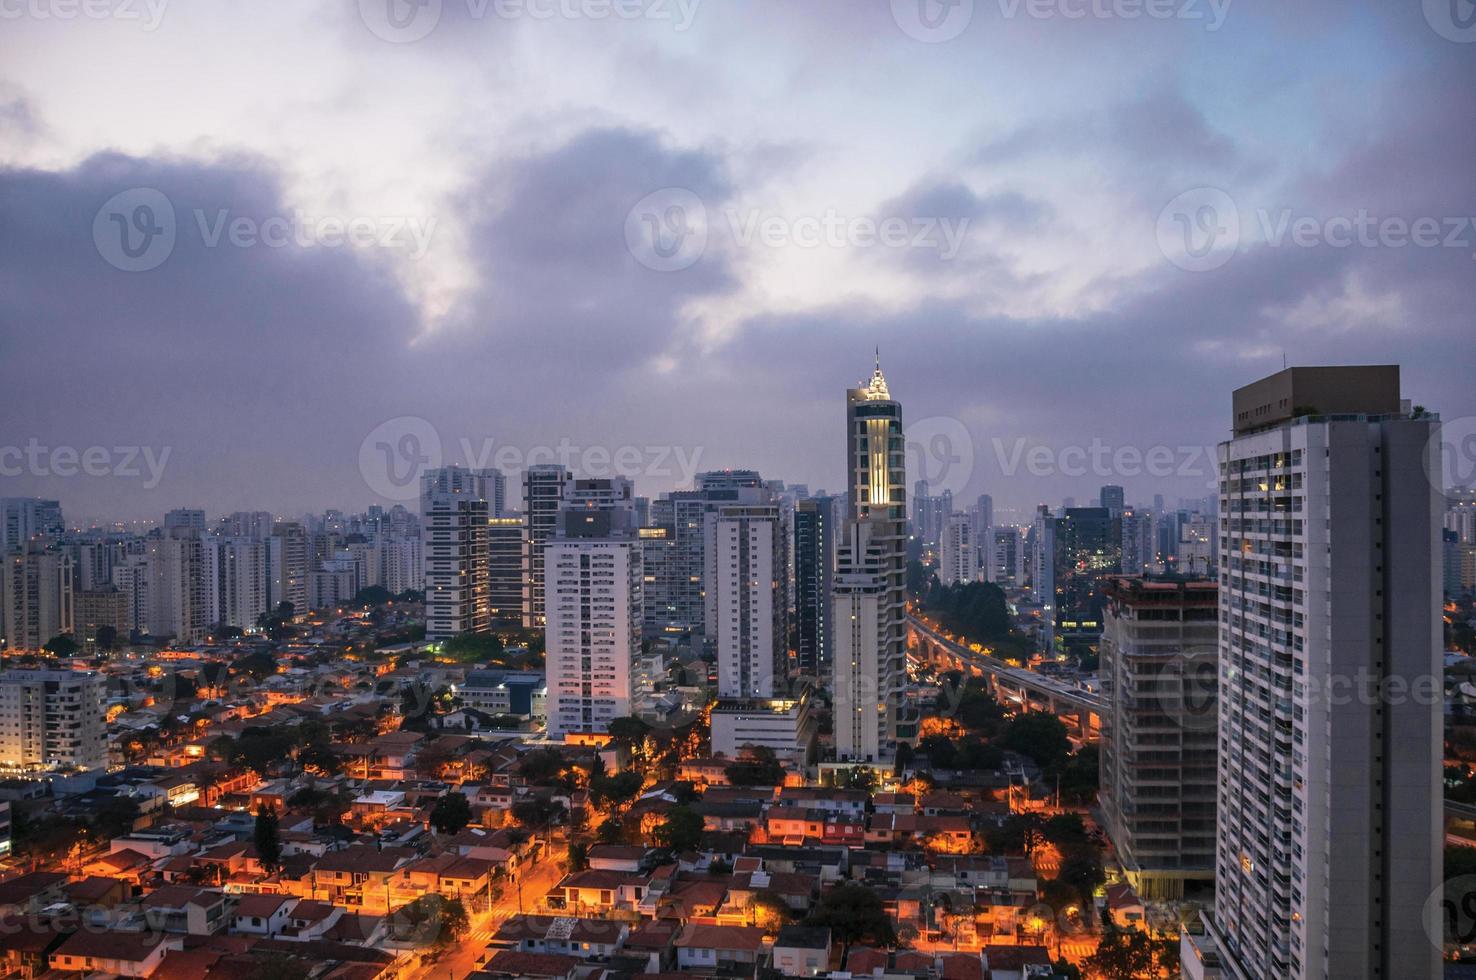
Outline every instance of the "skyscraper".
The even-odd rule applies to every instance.
[[[544,589],[545,585],[543,550],[548,540],[555,535],[566,486],[572,478],[570,473],[557,464],[530,466],[523,475],[522,608],[522,623],[525,628],[542,627],[545,621]]]
[[[492,619],[497,622],[517,624],[521,621],[522,593],[523,522],[520,516],[490,516],[488,521],[489,589],[489,609]]]
[[[794,515],[795,567],[796,650],[797,668],[802,675],[817,676],[828,674],[831,662],[832,582],[835,558],[836,518],[835,499],[828,497],[814,497],[799,501]]]
[[[547,729],[551,739],[571,733],[602,733],[608,731],[610,720],[631,715],[633,664],[640,650],[643,607],[641,551],[627,479],[585,482],[585,503],[572,503],[559,510],[557,532],[543,547],[543,568],[546,575]]]
[[[1105,485],[1100,488],[1099,495],[1099,506],[1107,510],[1112,518],[1120,518],[1125,508],[1125,492],[1123,487],[1118,485]]]
[[[939,578],[943,585],[963,584],[974,580],[977,563],[977,548],[974,536],[974,522],[969,515],[954,513],[946,516],[940,536],[939,563]]]
[[[1441,878],[1441,645],[1438,535],[1441,507],[1438,420],[1401,401],[1397,366],[1287,369],[1234,392],[1233,439],[1220,445],[1220,550],[1227,558],[1220,572],[1219,643],[1220,666],[1218,843],[1215,909],[1206,926],[1230,977],[1428,980],[1439,975],[1439,951],[1426,934],[1421,912]]]
[[[847,522],[845,536],[838,549],[833,594],[834,662],[832,683],[834,744],[836,761],[877,762],[888,739],[891,686],[883,658],[891,638],[889,540],[895,529],[893,520],[879,516]]]
[[[1126,578],[1109,581],[1099,673],[1106,710],[1102,716],[1099,804],[1118,859],[1140,897],[1152,900],[1181,900],[1187,882],[1212,882],[1215,864],[1217,603],[1215,582]]]
[[[40,536],[55,537],[61,535],[65,528],[59,501],[34,498],[0,498],[0,555],[20,549],[27,543]]]
[[[490,596],[489,511],[486,482],[480,473],[453,466],[427,471],[422,477],[421,505],[424,537],[426,640],[441,641],[461,634],[487,631],[491,622]]]
[[[848,521],[874,519],[871,546],[878,548],[886,587],[880,602],[879,614],[884,641],[878,655],[876,682],[880,700],[887,705],[888,741],[915,737],[917,719],[901,716],[901,689],[905,678],[907,521],[905,440],[900,403],[892,398],[880,367],[879,355],[870,382],[847,391],[847,433]]]
[[[704,581],[706,593],[705,629],[708,643],[717,655],[719,697],[775,699],[788,692],[787,595],[783,582],[787,566],[785,543],[778,505],[724,505],[706,516],[705,572]]]
[[[43,549],[35,539],[30,539],[21,550],[0,557],[0,640],[6,650],[39,650],[51,639],[74,631],[74,597],[73,566],[70,556],[61,551]]]

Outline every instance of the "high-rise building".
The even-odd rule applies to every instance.
[[[182,531],[203,533],[206,529],[206,519],[204,510],[198,509],[179,508],[168,512],[164,518],[163,527],[166,532]]]
[[[489,593],[490,615],[495,622],[516,624],[521,621],[522,603],[523,522],[521,516],[495,516],[488,518]]]
[[[1101,718],[1100,806],[1116,855],[1140,897],[1154,901],[1183,899],[1186,882],[1212,883],[1215,868],[1217,704],[1217,589],[1215,581],[1124,578],[1109,582],[1099,671],[1106,709]]]
[[[59,550],[44,550],[37,546],[38,539],[29,539],[23,550],[0,557],[0,639],[7,650],[39,650],[52,638],[74,632],[74,606],[73,564],[69,555]]]
[[[831,594],[834,566],[837,510],[835,498],[813,497],[799,501],[794,515],[796,654],[796,665],[800,674],[806,676],[828,676],[831,660],[832,601]]]
[[[115,642],[127,644],[131,627],[129,596],[119,588],[110,586],[99,590],[77,591],[74,595],[74,636],[85,648],[92,649],[98,645],[100,630],[111,629]]]
[[[531,466],[523,473],[522,624],[525,628],[543,627],[545,620],[543,551],[547,541],[555,535],[566,486],[572,478],[570,473],[557,464]]]
[[[105,768],[107,759],[104,707],[105,682],[101,674],[66,670],[15,670],[0,671],[0,768],[22,771],[58,768],[92,770]]]
[[[1106,578],[1121,572],[1121,521],[1111,517],[1107,508],[1069,508],[1055,522],[1052,578],[1055,592],[1054,605],[1053,640],[1065,650],[1080,653],[1094,645],[1101,633],[1101,615],[1105,599],[1102,587]]]
[[[1140,575],[1156,564],[1154,541],[1154,516],[1150,513],[1130,507],[1121,513],[1121,566],[1124,574]]]
[[[21,549],[29,542],[41,537],[58,537],[66,530],[59,501],[34,498],[0,498],[0,556]]]
[[[1003,587],[1013,587],[1022,585],[1026,578],[1024,570],[1024,550],[1019,528],[1011,526],[990,528],[988,549],[985,559],[985,569],[987,580]]]
[[[1219,656],[1220,666],[1218,842],[1215,907],[1206,927],[1230,978],[1428,979],[1440,976],[1440,950],[1427,935],[1421,912],[1441,880],[1442,841],[1441,784],[1441,627],[1438,537],[1441,509],[1438,419],[1401,401],[1397,366],[1287,369],[1234,392],[1233,439],[1220,445],[1220,573]]]
[[[308,612],[311,565],[309,539],[302,525],[295,522],[284,522],[275,525],[267,541],[267,562],[268,609],[274,613],[287,602],[296,616]],[[423,579],[423,571],[416,576]]]
[[[757,505],[773,503],[773,496],[757,472],[750,470],[725,470],[698,474],[694,490],[672,492],[651,503],[650,526],[665,528],[670,543],[662,551],[670,566],[664,571],[654,571],[658,588],[665,584],[665,592],[647,599],[647,607],[661,622],[660,632],[675,634],[690,631],[699,635],[705,634],[704,576],[706,572],[705,539],[707,516],[720,507],[736,504]]]
[[[211,625],[222,624],[245,630],[255,629],[261,616],[268,610],[268,573],[267,546],[264,539],[245,537],[205,537],[202,542],[202,559],[206,590],[207,620]]]
[[[875,762],[881,759],[888,735],[892,688],[885,666],[886,649],[892,638],[890,626],[890,541],[896,521],[879,516],[847,522],[844,539],[839,544],[833,592],[834,660],[832,684],[834,741],[836,761]]]
[[[912,715],[902,713],[901,692],[905,678],[906,635],[906,570],[907,560],[905,443],[900,402],[892,398],[881,370],[879,358],[869,383],[847,391],[847,437],[848,517],[850,521],[875,519],[870,545],[880,549],[886,582],[880,613],[886,640],[879,653],[877,683],[881,701],[888,705],[888,741],[915,738],[917,721]]]
[[[180,644],[195,644],[203,641],[211,626],[207,601],[203,546],[199,530],[192,526],[179,525],[166,537],[153,532],[146,545],[146,573],[148,581],[148,600],[147,631],[154,637],[171,637]]]
[[[546,577],[547,731],[552,739],[572,733],[600,733],[608,731],[610,720],[631,715],[634,663],[639,654],[643,611],[641,549],[632,506],[619,504],[620,482],[629,490],[629,480],[609,480],[608,493],[591,493],[589,500],[604,498],[604,502],[568,506],[560,511],[556,535],[547,542],[543,552]]]
[[[1121,517],[1125,509],[1125,491],[1123,487],[1118,485],[1105,485],[1100,488],[1099,495],[1099,506],[1108,511],[1110,516],[1115,519]]]
[[[480,473],[453,466],[427,471],[422,478],[421,508],[425,578],[426,639],[439,642],[464,633],[486,632],[491,626],[490,594],[489,513],[486,480]]]
[[[977,564],[977,551],[974,535],[974,522],[969,515],[956,513],[947,515],[940,537],[939,560],[939,581],[946,586],[965,583],[976,579],[975,571]]]
[[[707,642],[717,657],[719,697],[771,699],[785,695],[788,686],[787,599],[784,580],[787,567],[786,545],[779,507],[775,504],[722,506],[706,516],[705,630]]]

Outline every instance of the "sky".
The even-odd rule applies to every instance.
[[[1231,390],[1290,364],[1401,363],[1405,396],[1445,417],[1455,483],[1476,472],[1476,387],[1471,384],[1476,268],[1476,17],[1468,0],[1353,3],[1312,0],[462,0],[0,0],[0,494],[60,498],[71,522],[156,519],[173,507],[300,513],[412,502],[418,469],[441,462],[505,468],[562,460],[586,476],[630,475],[647,495],[686,485],[697,470],[744,466],[813,489],[843,489],[845,391],[871,374],[875,348],[908,428],[909,474],[966,501],[989,492],[1003,519],[1119,483],[1133,502],[1209,495],[1214,446],[1229,434]]]

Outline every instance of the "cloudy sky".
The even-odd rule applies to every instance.
[[[1230,390],[1290,363],[1402,363],[1405,394],[1476,434],[1472,312],[1476,302],[1476,29],[1467,0],[1356,3],[1264,0],[565,0],[0,0],[0,493],[58,496],[74,521],[155,518],[174,506],[297,512],[403,500],[413,468],[426,460],[515,467],[560,455],[585,473],[633,472],[647,494],[684,483],[692,470],[742,465],[814,488],[842,486],[844,389],[868,375],[875,346],[909,423],[911,474],[1009,510],[1122,482],[1137,499],[1205,495],[1211,480],[1208,449],[1228,433]]]

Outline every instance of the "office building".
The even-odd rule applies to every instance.
[[[721,700],[715,704],[710,715],[711,745],[714,756],[736,759],[755,748],[770,748],[778,758],[802,767],[814,761],[818,725],[810,709],[810,690],[806,688],[793,698]]]
[[[1120,515],[1121,529],[1121,569],[1124,574],[1141,575],[1158,564],[1154,544],[1155,515],[1135,508],[1124,509]]]
[[[603,504],[566,507],[560,511],[556,531],[543,550],[546,577],[547,729],[550,739],[573,733],[604,733],[613,719],[632,715],[634,663],[640,651],[643,608],[642,591],[641,546],[634,520],[634,509],[612,501]],[[616,484],[630,482],[611,479],[609,493],[618,495]]]
[[[1101,717],[1100,808],[1117,858],[1138,895],[1147,901],[1182,900],[1187,882],[1212,884],[1215,869],[1217,768],[1217,584],[1211,580],[1164,580],[1124,578],[1109,581],[1099,667],[1105,711]]]
[[[1121,517],[1125,509],[1125,491],[1123,487],[1118,485],[1105,485],[1100,488],[1099,495],[1099,506],[1109,512],[1109,516],[1115,519]]]
[[[566,486],[573,477],[559,465],[548,464],[531,466],[523,473],[522,624],[526,628],[542,627],[545,622],[543,549],[556,532]]]
[[[1438,420],[1402,401],[1397,366],[1287,369],[1234,392],[1233,439],[1220,445],[1220,614],[1219,792],[1216,902],[1205,923],[1228,977],[1238,980],[1263,977],[1426,980],[1440,976],[1440,950],[1428,937],[1421,913],[1442,879],[1441,744],[1441,627],[1438,532],[1441,525]]]
[[[489,503],[485,478],[479,473],[459,467],[446,467],[426,472],[422,478],[421,501],[425,588],[426,640],[441,641],[466,633],[484,632],[490,628]],[[333,582],[334,592],[338,591],[341,583]]]
[[[522,607],[523,521],[521,516],[491,516],[488,520],[489,612],[494,623],[516,624],[521,621]]]
[[[105,680],[97,673],[63,670],[14,670],[0,671],[0,769],[22,773],[46,769],[98,770],[106,767],[107,757],[104,712]]]
[[[1015,587],[1023,585],[1026,579],[1024,562],[1025,552],[1019,528],[1010,526],[990,528],[984,567],[986,580],[1003,587]]]
[[[879,519],[871,534],[871,545],[881,549],[887,582],[882,613],[886,637],[878,662],[880,694],[888,709],[888,741],[915,739],[917,727],[916,712],[903,711],[900,694],[906,677],[906,568],[907,564],[905,444],[900,403],[891,397],[878,357],[874,372],[868,384],[847,391],[847,427],[848,521]]]
[[[831,660],[832,590],[838,510],[835,498],[821,496],[799,501],[794,515],[795,587],[795,637],[796,667],[801,675],[811,677],[828,676]]]
[[[114,644],[127,644],[132,626],[129,594],[118,588],[110,586],[99,590],[78,591],[74,593],[74,636],[89,652],[99,647],[99,636],[106,637],[105,630],[111,630]]]

